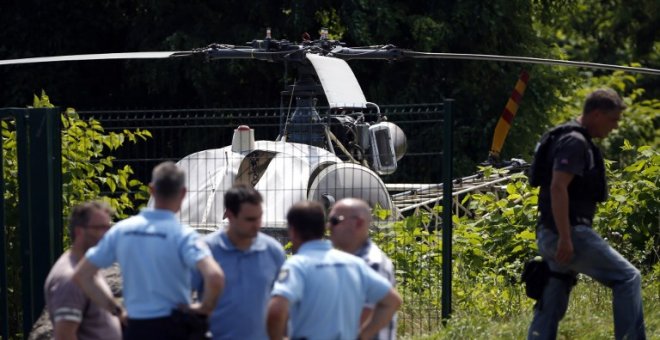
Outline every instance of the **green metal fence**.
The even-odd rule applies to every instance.
[[[4,169],[0,187],[10,200],[0,201],[0,217],[4,230],[0,238],[0,299],[3,303],[0,315],[3,339],[22,332],[26,337],[44,305],[43,284],[51,266],[62,251],[63,230],[61,141],[60,114],[59,109],[0,109],[0,117],[7,124],[3,131],[3,141],[7,142],[10,134],[15,132],[16,160],[7,160],[9,146],[5,145],[1,165],[17,162],[16,180],[9,177],[8,169]],[[122,150],[113,151],[116,166],[130,165],[139,179],[146,182],[153,166],[164,160],[178,160],[193,152],[225,146],[231,143],[231,132],[240,124],[248,124],[256,129],[256,139],[273,139],[281,127],[281,111],[277,108],[261,109],[225,109],[117,111],[77,112],[82,119],[95,118],[108,132],[139,128],[151,131],[153,138]],[[440,314],[440,319],[447,319],[451,313],[451,242],[452,238],[451,215],[453,123],[452,100],[447,100],[442,103],[428,104],[381,106],[382,114],[408,132],[423,127],[433,133],[423,136],[409,136],[409,151],[402,169],[423,181],[443,184],[443,215],[437,222],[436,230],[442,229],[442,270],[442,282],[428,282],[441,288],[442,309],[438,311],[421,311],[410,318],[424,318],[426,323],[435,323],[439,319],[422,313]],[[6,288],[12,279],[15,284],[18,277],[8,277],[7,265],[10,261],[13,266],[20,266],[20,284],[10,293]],[[18,216],[7,219],[5,207],[17,201]],[[16,182],[17,193],[8,193],[6,184]],[[22,324],[22,329],[12,328],[12,324]],[[393,176],[390,181],[402,180]],[[15,256],[11,262],[8,256]],[[409,334],[419,333],[413,330]]]

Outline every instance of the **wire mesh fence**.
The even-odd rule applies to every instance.
[[[341,111],[320,107],[307,117],[293,126],[289,117],[278,108],[198,109],[170,110],[94,111],[77,112],[80,118],[97,120],[107,134],[120,134],[125,131],[147,130],[150,136],[111,150],[115,169],[130,166],[134,179],[148,184],[152,168],[164,160],[176,161],[186,172],[188,192],[179,215],[180,219],[204,234],[225,226],[223,192],[238,182],[255,187],[264,197],[263,230],[286,244],[286,211],[297,201],[308,199],[320,201],[328,207],[343,197],[361,197],[373,207],[378,222],[371,235],[394,261],[400,290],[404,298],[404,306],[398,316],[399,333],[409,335],[427,333],[440,325],[441,265],[439,254],[426,254],[428,260],[418,259],[420,248],[413,245],[418,242],[440,242],[440,235],[435,233],[423,240],[406,234],[406,229],[391,227],[416,210],[407,211],[405,198],[392,201],[392,194],[400,193],[412,195],[425,184],[442,182],[442,142],[443,104],[427,104],[382,106],[358,111]],[[120,188],[110,190],[103,185],[103,196],[118,197],[124,194]],[[440,220],[432,218],[425,223],[426,230],[440,230]]]

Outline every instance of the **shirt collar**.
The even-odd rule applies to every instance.
[[[302,244],[299,249],[298,252],[299,253],[306,251],[319,250],[327,250],[332,249],[332,245],[330,241],[329,240],[317,239],[318,240],[314,240],[308,241]]]
[[[227,232],[226,228],[221,231],[219,236],[217,240],[218,245],[223,249],[227,251],[243,251],[237,248],[236,248],[229,238]],[[252,252],[263,251],[267,249],[267,244],[261,232],[259,232],[249,248],[243,252],[247,253]]]
[[[367,239],[363,245],[359,248],[355,254],[356,256],[360,257],[364,257],[368,252],[372,244],[370,238],[367,238]]]
[[[570,120],[566,125],[575,127],[575,128],[579,129],[582,133],[584,135],[588,137],[588,139],[591,139],[591,136],[586,128],[575,118],[575,119]]]
[[[142,208],[140,214],[146,216],[144,217],[159,218],[174,218],[176,217],[175,213],[170,210],[161,209],[149,208]]]

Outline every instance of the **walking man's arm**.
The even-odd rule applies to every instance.
[[[569,203],[568,186],[575,176],[571,173],[560,171],[553,171],[550,189],[552,212],[557,229],[559,237],[557,245],[556,257],[556,261],[561,264],[567,264],[571,259],[573,255],[573,249],[569,216]]]

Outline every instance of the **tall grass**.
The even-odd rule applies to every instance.
[[[522,290],[510,287],[493,287],[497,289],[518,291],[522,303],[505,315],[495,317],[486,313],[478,313],[462,304],[456,304],[452,316],[444,326],[439,322],[431,327],[422,324],[428,332],[424,335],[405,335],[405,328],[400,328],[400,339],[524,339],[532,316],[533,301],[525,297]],[[585,277],[581,277],[579,282],[572,292],[567,313],[559,327],[558,339],[614,339],[611,299],[611,290]],[[647,339],[660,339],[660,283],[656,275],[649,275],[644,278],[643,293]],[[415,306],[405,306],[402,315],[416,308]],[[497,306],[502,301],[483,301]],[[475,294],[476,299],[483,294]]]

